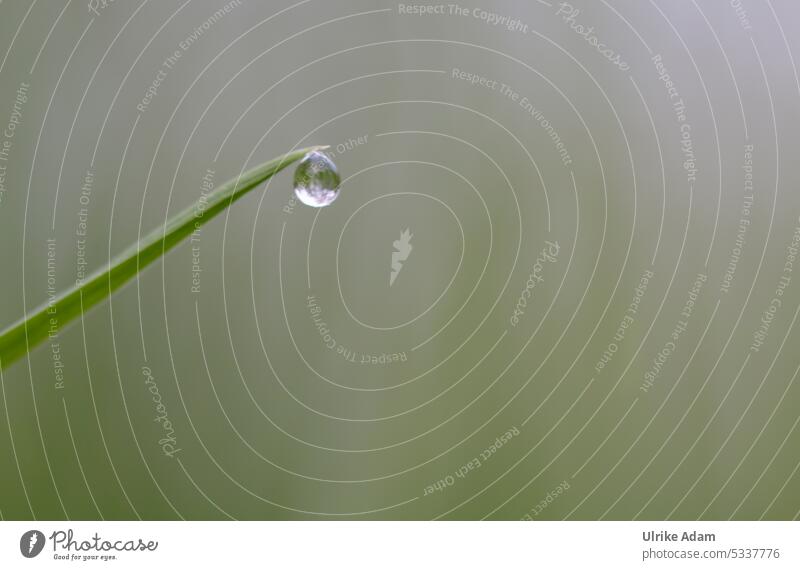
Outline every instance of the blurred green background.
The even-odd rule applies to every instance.
[[[800,88],[792,54],[797,52],[798,8],[793,2],[510,2],[408,5],[381,1],[172,1],[0,2],[0,115],[3,179],[0,207],[1,322],[9,324],[115,254],[220,183],[291,148],[327,143],[344,180],[339,199],[320,211],[291,200],[291,172],[283,172],[214,221],[119,293],[3,373],[0,397],[0,515],[6,519],[431,519],[797,519],[800,509],[796,314],[800,292],[793,251],[800,237],[800,172],[795,164]],[[412,247],[390,285],[395,243],[408,228]]]

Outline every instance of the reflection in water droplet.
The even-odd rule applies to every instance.
[[[294,192],[298,199],[305,204],[314,207],[323,207],[329,205],[338,197],[341,179],[336,166],[330,158],[320,151],[312,151],[303,158],[297,167],[294,176]]]

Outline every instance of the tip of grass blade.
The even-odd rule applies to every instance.
[[[230,206],[233,202],[309,152],[331,148],[319,145],[301,149],[296,149],[262,164],[221,185],[210,193],[164,222],[163,226],[144,236],[137,242],[109,261],[107,265],[97,270],[83,284],[76,284],[60,293],[6,328],[0,330],[0,372],[48,338],[52,320],[53,308],[57,307],[59,318],[59,331],[72,320],[82,316],[85,312],[103,301],[124,285],[146,267],[161,257],[196,230],[199,224],[204,224]],[[198,218],[197,211],[204,211],[204,217]]]

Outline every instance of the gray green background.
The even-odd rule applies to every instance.
[[[200,196],[208,168],[217,184],[292,148],[327,143],[344,179],[339,200],[322,211],[291,203],[291,172],[277,176],[112,298],[3,373],[0,411],[0,515],[5,519],[431,519],[797,519],[800,509],[797,319],[800,276],[783,270],[800,214],[800,171],[797,167],[800,85],[794,63],[800,14],[792,1],[575,1],[572,21],[551,2],[463,2],[467,15],[404,15],[395,1],[245,1],[214,17],[225,2],[115,0],[92,14],[84,2],[0,1],[0,127],[11,119],[20,84],[30,84],[10,151],[0,213],[0,323],[10,323],[48,298],[48,240],[54,240],[52,279],[59,290],[76,281],[81,208],[86,207],[85,257],[90,271]],[[708,276],[690,319],[650,389],[641,389],[701,273]],[[659,55],[684,103],[697,179],[688,180],[679,121],[653,58]],[[156,403],[142,370],[150,370],[180,451],[165,455]],[[655,274],[622,341],[613,339],[645,271]],[[389,287],[393,244],[408,227],[414,249]],[[758,352],[750,349],[784,274],[790,278]],[[599,54],[577,25],[617,52],[630,68],[623,70]],[[136,110],[166,59],[180,51],[144,112]],[[752,145],[753,205],[744,215],[746,145]],[[748,222],[728,292],[722,290],[743,217]],[[540,278],[514,324],[514,309],[533,273]],[[513,30],[480,19],[481,10],[520,21]],[[535,264],[547,240],[560,244],[557,260]],[[454,77],[454,69],[498,82],[485,86]],[[605,369],[594,369],[611,342],[617,350]],[[81,202],[82,187],[88,169],[93,169],[91,194]],[[572,161],[565,165],[553,139],[555,131]],[[519,103],[524,96],[542,114],[534,116]],[[199,292],[193,292],[193,265],[200,266]]]

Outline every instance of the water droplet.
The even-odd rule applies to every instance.
[[[330,158],[321,151],[312,151],[301,160],[295,171],[294,178],[294,192],[298,199],[305,204],[314,207],[322,207],[330,205],[338,197],[341,179],[336,166]]]

